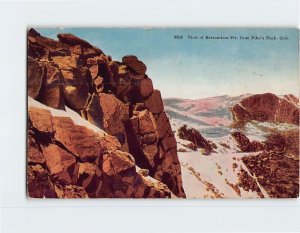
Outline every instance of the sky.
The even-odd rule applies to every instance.
[[[138,28],[36,28],[42,35],[55,39],[58,33],[71,33],[89,42],[103,51],[106,55],[111,55],[113,60],[121,61],[122,57],[126,55],[135,55],[147,65],[147,74],[153,81],[154,87],[160,90],[164,98],[173,97],[191,99],[197,99],[207,97],[225,95],[235,96],[248,93],[254,94],[270,92],[277,94],[293,94],[298,96],[299,90],[299,82],[298,67],[299,63],[298,46],[298,29],[239,29],[183,28],[169,28],[165,29],[161,28],[146,29]],[[205,36],[212,37],[230,37],[233,39],[209,39]],[[183,36],[183,39],[173,39],[176,35]],[[199,37],[196,39],[188,39],[189,35]],[[275,36],[276,40],[266,39]],[[280,41],[280,37],[286,38]]]

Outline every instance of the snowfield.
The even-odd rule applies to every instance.
[[[164,100],[165,108],[170,120],[171,125],[177,141],[178,154],[181,165],[183,184],[187,198],[268,198],[269,196],[265,190],[258,182],[256,177],[252,176],[241,158],[246,156],[255,155],[259,152],[246,153],[242,153],[231,133],[237,130],[230,127],[233,120],[230,110],[231,107],[249,95],[249,94],[235,97],[225,96],[221,96],[196,100],[191,100],[171,98]],[[299,126],[283,123],[278,124],[266,122],[251,121],[247,123],[244,128],[239,130],[251,141],[257,141],[262,142],[266,140],[268,135],[274,130],[278,132],[283,131],[297,129]],[[198,130],[204,138],[214,143],[218,147],[209,155],[204,155],[201,149],[194,151],[186,147],[190,142],[179,138],[177,134],[179,128],[185,124]],[[252,189],[247,187],[248,180],[240,181],[246,176],[254,186],[256,186],[260,193]]]

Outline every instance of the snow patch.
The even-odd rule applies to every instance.
[[[105,131],[104,131],[81,117],[80,115],[71,109],[65,106],[66,110],[63,110],[55,109],[51,107],[45,105],[37,101],[30,97],[28,97],[28,107],[30,107],[30,106],[39,108],[49,110],[53,116],[62,117],[67,117],[71,118],[76,125],[84,126],[92,130],[96,133],[97,133],[101,136],[106,135]]]

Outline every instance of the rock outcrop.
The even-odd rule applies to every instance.
[[[199,131],[193,128],[187,128],[187,125],[184,125],[178,129],[178,137],[184,140],[187,140],[192,142],[184,146],[195,151],[197,148],[202,149],[204,150],[204,154],[208,154],[207,155],[213,152],[216,147],[216,145],[212,142],[206,139],[201,135]]]
[[[68,197],[73,190],[79,196],[86,197],[85,191],[89,197],[101,197],[113,195],[111,191],[104,192],[95,184],[108,182],[111,172],[116,172],[122,174],[131,171],[136,166],[149,171],[149,176],[167,185],[173,194],[179,197],[185,197],[182,182],[180,165],[177,154],[177,144],[168,118],[165,112],[160,92],[154,89],[152,81],[146,74],[147,66],[135,56],[124,56],[121,62],[112,60],[110,56],[106,55],[99,49],[85,41],[71,34],[58,34],[58,41],[41,36],[37,31],[31,28],[28,32],[28,95],[39,102],[53,108],[63,110],[70,108],[92,124],[102,129],[109,135],[109,139],[100,139],[90,131],[74,124],[70,119],[51,116],[40,109],[30,110],[29,115],[31,127],[37,131],[28,130],[30,152],[28,163],[41,164],[40,173],[55,177],[59,181],[63,180],[64,186],[57,186],[48,184],[50,190],[55,190],[56,195],[62,197]],[[79,184],[71,179],[80,179],[80,170],[83,177],[92,181],[93,185],[88,185],[84,182]],[[128,197],[135,194],[117,192],[120,197]],[[45,148],[36,146],[47,141]],[[118,187],[118,180],[112,179],[115,183]],[[83,172],[84,167],[89,172]],[[101,161],[105,164],[102,168]],[[117,152],[111,152],[112,148]],[[83,165],[87,162],[91,165]],[[52,159],[51,154],[56,156]],[[121,170],[126,166],[125,171]],[[100,173],[105,175],[95,175]]]
[[[247,167],[252,176],[256,176],[259,183],[267,192],[270,197],[275,198],[299,198],[299,156],[296,160],[285,155],[281,153],[275,152],[263,152],[255,156],[256,155],[252,155],[242,158],[242,160]]]
[[[250,96],[245,98],[239,103],[233,106],[231,110],[235,124],[244,123],[254,120],[263,122],[285,123],[299,125],[299,100],[295,96],[291,95],[286,95],[282,97],[269,93],[264,94],[259,94]]]
[[[115,137],[109,135],[102,131],[95,132],[94,130],[88,127],[76,124],[71,118],[63,116],[54,116],[49,110],[42,107],[29,106],[28,125],[28,167],[27,171],[28,193],[29,197],[38,198],[106,198],[110,197],[117,198],[164,198],[171,197],[171,192],[166,185],[153,179],[138,170],[140,170],[136,165],[135,160],[131,154],[121,151],[121,145]]]
[[[246,135],[241,132],[235,132],[231,133],[232,136],[237,143],[238,146],[242,153],[243,152],[255,152],[260,151],[265,149],[264,144],[258,141],[250,141],[246,136]]]

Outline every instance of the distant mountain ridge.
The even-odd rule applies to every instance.
[[[232,115],[229,108],[233,106],[239,102],[243,99],[251,95],[252,94],[246,94],[244,95],[236,96],[232,97],[228,95],[224,95],[220,96],[204,98],[193,100],[189,99],[171,98],[167,98],[163,99],[166,111],[171,118],[175,119],[184,120],[188,122],[202,125],[211,126],[227,126],[231,123],[232,119]]]

